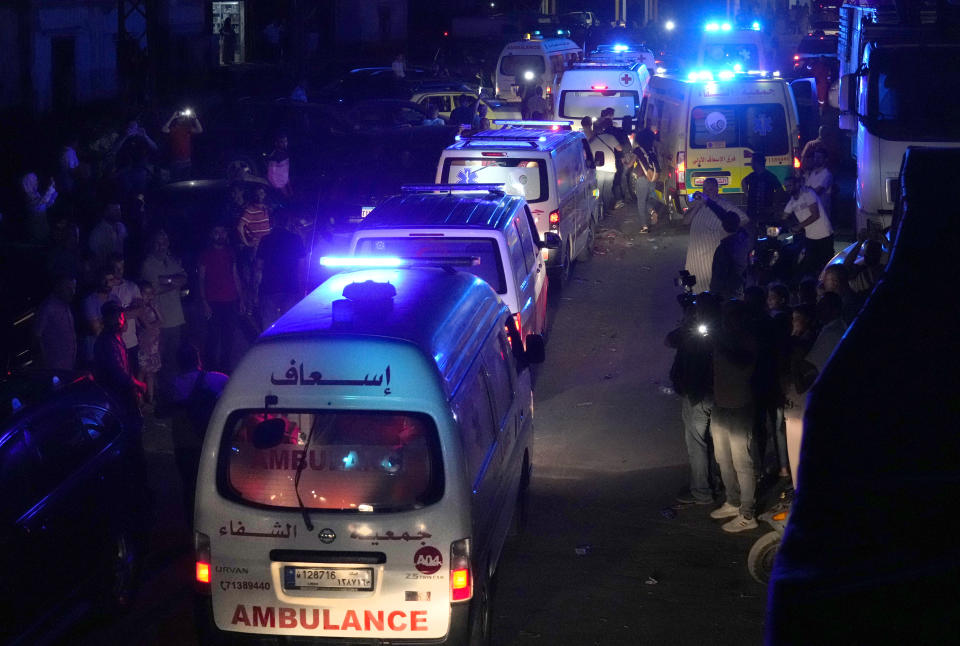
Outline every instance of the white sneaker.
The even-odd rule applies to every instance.
[[[721,519],[734,517],[739,515],[739,507],[730,504],[725,502],[722,506],[714,510],[710,513],[710,517],[714,519]]]
[[[722,525],[722,529],[726,532],[731,533],[735,533],[752,529],[757,528],[758,524],[755,518],[747,518],[740,514],[736,514],[738,515],[732,520]]]

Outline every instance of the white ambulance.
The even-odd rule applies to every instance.
[[[553,122],[542,130],[534,127],[517,126],[485,131],[461,138],[442,152],[438,165],[435,182],[439,184],[500,184],[506,193],[523,196],[530,207],[540,237],[551,231],[560,236],[560,248],[542,249],[553,288],[562,289],[576,260],[589,257],[592,247],[595,226],[602,216],[594,161],[583,133],[559,129],[563,127]]]
[[[524,99],[527,90],[540,86],[543,90],[544,96],[549,101],[566,68],[583,58],[583,50],[574,42],[564,38],[549,38],[543,39],[533,38],[507,44],[499,56],[495,73],[495,97],[507,101],[516,101]]]
[[[643,96],[651,76],[647,67],[640,63],[619,64],[615,63],[581,62],[565,72],[555,97],[554,114],[558,119],[572,120],[574,129],[581,130],[581,119],[587,116],[598,119],[603,109],[614,108],[614,123],[619,127],[623,126],[623,118],[638,119]]]
[[[402,195],[391,197],[376,207],[356,229],[350,245],[351,258],[338,259],[349,264],[373,258],[392,258],[404,265],[423,265],[446,266],[471,273],[485,280],[509,307],[522,335],[546,333],[548,282],[542,249],[559,248],[561,241],[556,233],[546,232],[541,240],[529,206],[522,197],[505,194],[499,185],[438,185],[404,186]]]
[[[512,523],[521,520],[531,472],[533,410],[529,363],[543,361],[543,339],[531,335],[523,344],[510,312],[486,283],[471,274],[435,268],[403,269],[383,268],[336,274],[263,333],[234,372],[210,420],[198,475],[195,518],[196,578],[200,594],[201,621],[213,642],[240,635],[336,639],[336,643],[394,643],[483,644],[489,639],[491,601],[498,560]]]

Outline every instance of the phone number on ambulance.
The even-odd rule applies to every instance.
[[[271,590],[271,583],[263,581],[221,581],[220,586],[223,591],[232,590]]]

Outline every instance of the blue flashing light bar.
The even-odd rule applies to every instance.
[[[734,72],[729,70],[721,70],[718,75],[720,80],[732,80],[734,77]]]
[[[521,127],[542,128],[551,128],[555,126],[561,128],[571,128],[574,121],[566,120],[524,120],[498,119],[493,121],[494,125]]]
[[[325,267],[334,268],[395,268],[403,266],[409,262],[399,257],[385,257],[364,256],[348,257],[324,256],[320,258],[320,265]]]
[[[422,184],[402,185],[401,192],[406,193],[429,192],[502,192],[503,188],[503,184],[497,183],[478,183],[474,184]]]
[[[721,24],[720,29],[723,31],[730,31],[731,29],[731,24],[727,22],[725,22]]]
[[[675,21],[671,20],[667,20],[664,26],[667,31],[672,31],[675,29],[676,25]]]
[[[615,52],[625,52],[630,51],[630,49],[628,45],[619,44],[615,44],[612,49]]]
[[[761,29],[761,25],[759,21],[753,21],[751,25],[751,29],[755,31],[760,31]]]
[[[720,27],[718,22],[710,22],[705,25],[705,31],[710,32],[714,32],[719,31]]]

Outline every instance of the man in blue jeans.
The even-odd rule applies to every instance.
[[[651,211],[656,205],[655,183],[659,169],[659,164],[654,146],[655,135],[648,127],[636,133],[636,148],[634,149],[637,165],[633,172],[634,182],[634,191],[637,201],[638,216],[641,224],[641,233],[648,233],[652,224]]]
[[[710,513],[713,519],[731,519],[721,527],[725,532],[736,533],[758,527],[754,514],[756,482],[751,449],[755,404],[751,384],[757,361],[757,340],[749,323],[749,312],[745,303],[731,300],[723,304],[720,329],[715,336],[713,359],[714,393],[714,406],[711,413],[711,428],[716,456],[726,492],[726,500],[722,506]]]
[[[696,297],[696,302],[686,307],[681,325],[667,335],[666,345],[678,350],[670,373],[674,389],[681,397],[681,413],[690,468],[690,481],[689,490],[677,495],[677,502],[684,504],[712,504],[714,500],[711,474],[713,461],[709,431],[710,418],[713,405],[713,342],[711,332],[715,333],[717,302],[710,293],[702,293]]]

